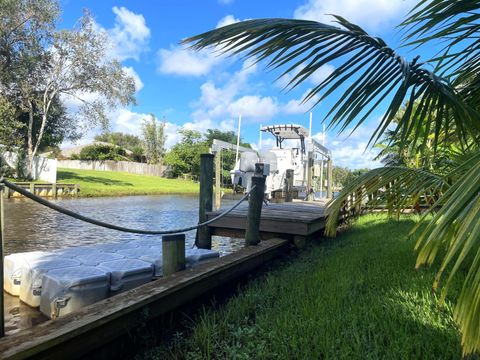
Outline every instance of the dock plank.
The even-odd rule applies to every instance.
[[[324,203],[306,202],[294,202],[290,203],[274,203],[267,206],[263,206],[261,215],[260,228],[261,233],[277,234],[278,236],[289,235],[308,236],[323,229],[325,224],[325,212]],[[220,233],[228,233],[229,230],[240,231],[245,230],[248,206],[246,202],[224,217],[209,224],[213,234]],[[207,219],[211,219],[221,214],[221,210],[207,213]]]

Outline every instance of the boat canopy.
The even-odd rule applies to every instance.
[[[260,129],[263,132],[268,132],[275,136],[276,140],[277,147],[282,148],[282,144],[284,140],[289,139],[299,139],[301,144],[301,149],[302,153],[305,153],[305,138],[308,137],[308,130],[304,127],[300,125],[296,124],[285,124],[281,125],[273,125],[265,126]]]

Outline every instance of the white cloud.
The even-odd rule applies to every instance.
[[[309,81],[314,85],[317,85],[324,81],[335,69],[336,68],[332,65],[330,64],[326,64],[322,66],[309,77]]]
[[[311,110],[314,105],[316,104],[319,99],[319,95],[315,95],[308,100],[307,102],[303,103],[303,99],[307,96],[311,89],[307,89],[302,95],[299,99],[293,99],[283,106],[283,111],[288,114],[300,114],[305,113]]]
[[[214,65],[218,64],[222,60],[222,56],[218,56],[209,49],[202,51],[195,51],[177,46],[171,46],[171,49],[160,49],[157,53],[157,61],[158,65],[157,69],[160,73],[167,74],[171,74],[185,76],[199,76],[208,74]]]
[[[236,116],[241,115],[247,118],[258,120],[256,119],[268,120],[278,113],[279,109],[277,102],[274,98],[270,97],[263,97],[251,95],[247,95],[240,98],[228,105],[227,109],[231,116]]]
[[[111,51],[111,56],[121,61],[129,59],[133,59],[138,61],[141,54],[148,50],[148,42],[150,38],[150,30],[147,26],[144,16],[141,14],[136,14],[123,7],[119,7],[113,6],[112,11],[116,14],[114,27],[106,31],[114,45]]]
[[[138,74],[133,68],[134,67],[123,67],[123,71],[128,75],[134,79],[135,87],[135,92],[139,92],[143,87],[144,85],[140,78]]]
[[[233,24],[241,21],[241,20],[236,18],[232,15],[228,15],[224,17],[217,23],[216,29],[217,28]]]
[[[324,23],[333,23],[333,17],[327,14],[339,15],[351,22],[370,29],[378,29],[382,26],[398,22],[414,4],[414,0],[310,0],[305,4],[300,6],[294,12],[294,18],[313,20]]]
[[[233,3],[235,1],[233,0],[218,0],[218,3],[224,5],[229,5]]]
[[[304,82],[308,81],[311,84],[315,86],[319,85],[322,81],[326,79],[335,69],[334,65],[326,64],[322,66],[306,79]],[[284,88],[288,87],[289,83],[299,72],[305,68],[306,64],[301,64],[295,68],[295,69],[279,78],[276,83],[279,87]]]

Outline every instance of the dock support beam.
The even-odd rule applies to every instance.
[[[331,158],[329,158],[327,162],[327,198],[329,199],[333,198],[333,163]]]
[[[256,245],[260,242],[260,230],[259,232],[262,206],[264,198],[265,182],[265,177],[263,174],[263,164],[255,164],[255,172],[252,178],[252,189],[254,185],[256,187],[251,191],[249,199],[249,206],[247,215],[245,235],[245,246]]]
[[[162,261],[163,277],[185,269],[185,234],[178,234],[174,235],[166,235],[162,236]]]
[[[201,154],[200,159],[200,186],[199,209],[199,223],[205,222],[207,219],[206,213],[212,211],[213,185],[213,166],[214,154]],[[198,248],[211,249],[211,232],[207,225],[197,229],[196,240],[195,244]]]
[[[5,224],[4,219],[4,206],[3,201],[4,199],[3,192],[8,189],[0,182],[0,337],[4,337],[5,333],[4,312],[5,308],[4,303],[4,246],[4,228]]]

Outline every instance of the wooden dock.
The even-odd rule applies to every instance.
[[[296,201],[287,203],[271,203],[267,205],[263,204],[260,221],[260,234],[263,240],[273,237],[279,237],[293,239],[304,239],[324,229],[325,223],[325,201]],[[208,225],[213,235],[237,237],[243,237],[245,232],[248,204],[245,203],[224,217]],[[222,211],[214,211],[207,213],[207,219],[211,219],[219,214]]]
[[[28,191],[37,196],[53,198],[55,199],[59,197],[74,197],[78,196],[79,188],[78,184],[62,183],[46,183],[24,182],[16,182],[15,184],[20,187]],[[6,188],[4,192],[4,198],[13,198],[22,197],[24,196],[10,189]]]

